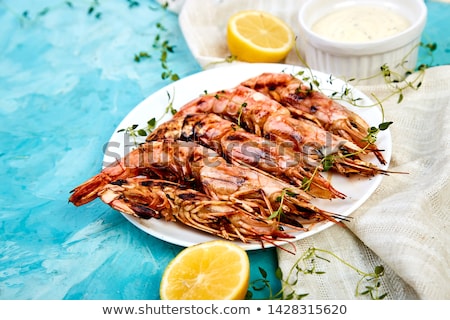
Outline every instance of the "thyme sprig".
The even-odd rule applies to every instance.
[[[155,118],[151,118],[153,119],[148,120],[145,127],[143,128],[139,128],[139,125],[135,124],[123,129],[120,129],[116,132],[119,132],[117,133],[124,132],[133,139],[134,146],[138,144],[137,139],[139,137],[145,137],[150,133],[153,131],[156,126],[156,122]]]
[[[399,103],[403,100],[404,90],[408,89],[418,90],[421,86],[425,71],[432,63],[433,57],[433,53],[437,48],[437,43],[426,43],[420,42],[417,46],[413,47],[403,58],[399,63],[392,68],[388,65],[384,63],[380,68],[379,73],[365,79],[355,80],[357,79],[352,79],[352,81],[362,81],[374,78],[380,76],[384,79],[385,84],[391,89],[392,93],[383,99],[383,101],[397,94],[398,98],[397,102]],[[423,48],[432,61],[428,64],[422,64],[414,70],[409,69],[405,66],[408,62],[408,57],[419,47]],[[415,77],[411,79],[410,77],[414,71],[418,71]]]
[[[333,259],[349,268],[358,274],[360,277],[355,286],[355,297],[366,296],[373,300],[383,300],[387,295],[387,293],[381,293],[381,279],[385,274],[383,265],[375,266],[373,271],[366,272],[353,265],[329,250],[310,247],[301,255],[289,270],[288,274],[284,277],[280,268],[278,267],[275,272],[276,278],[281,281],[282,287],[279,291],[274,292],[267,273],[263,268],[259,267],[261,277],[253,281],[249,284],[249,289],[247,293],[246,299],[250,299],[254,296],[252,291],[257,291],[268,290],[268,297],[265,299],[270,299],[274,300],[281,299],[291,300],[296,299],[302,299],[309,295],[308,293],[299,293],[295,290],[295,286],[301,281],[301,276],[312,275],[318,275],[327,273],[319,268],[318,261],[323,261],[331,264]]]
[[[131,137],[135,146],[139,144],[138,141],[138,137],[145,137],[149,135],[157,126],[160,121],[168,114],[174,115],[178,112],[174,107],[174,98],[175,96],[174,91],[172,95],[168,92],[166,92],[168,97],[168,103],[162,115],[157,119],[154,117],[147,121],[144,127],[141,127],[137,124],[130,125],[129,127],[117,130],[117,133],[123,132]]]
[[[347,102],[356,107],[364,107],[364,108],[377,106],[394,96],[398,95],[397,103],[403,102],[404,94],[407,89],[418,90],[421,86],[426,70],[432,63],[433,52],[437,49],[437,43],[425,43],[421,42],[412,48],[401,60],[397,65],[391,66],[387,64],[383,64],[380,68],[379,72],[366,78],[359,79],[355,78],[351,78],[344,80],[345,84],[340,92],[328,92],[327,95],[336,100],[342,100]],[[360,98],[354,98],[352,87],[368,80],[375,79],[381,77],[388,88],[390,92],[387,96],[376,99],[376,102],[372,105],[360,105]],[[303,78],[302,80],[311,84],[311,90],[315,89],[325,93],[320,86],[320,82],[315,75],[313,71],[302,57],[297,48],[297,55],[300,60],[306,67],[307,72],[301,71],[295,75]],[[431,62],[427,64],[423,64],[414,69],[408,69],[406,66],[411,55],[418,47],[422,47],[430,58]],[[332,85],[334,79],[332,75],[326,81]],[[411,76],[416,72],[414,77]]]
[[[153,40],[152,49],[159,51],[159,58],[162,70],[161,74],[161,78],[164,80],[168,79],[172,81],[176,81],[180,79],[180,76],[171,68],[169,64],[169,60],[170,54],[174,53],[175,49],[175,45],[170,43],[170,29],[169,31],[161,21],[156,23],[157,32]],[[134,55],[134,61],[139,62],[144,59],[149,59],[153,56],[147,51],[141,51]],[[167,3],[161,6],[165,12],[168,7]]]
[[[302,182],[301,188],[305,191],[309,191],[314,178],[318,175],[320,171],[326,172],[330,170],[334,165],[338,161],[342,159],[347,158],[353,157],[363,153],[372,145],[376,143],[379,133],[388,129],[393,123],[392,121],[383,121],[377,126],[371,126],[368,130],[367,135],[362,139],[368,143],[364,147],[357,151],[352,153],[344,153],[340,154],[334,153],[328,153],[324,150],[319,149],[317,150],[321,158],[317,166],[315,166],[313,171],[310,177],[303,177]]]
[[[278,209],[273,212],[267,219],[270,220],[274,219],[281,220],[283,213],[284,213],[283,208],[283,204],[286,196],[288,196],[295,197],[297,194],[289,190],[290,189],[283,188],[280,196],[277,197],[275,201],[279,203],[279,205]]]

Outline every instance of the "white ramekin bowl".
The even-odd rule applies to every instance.
[[[417,62],[418,49],[422,33],[426,23],[427,9],[423,0],[308,0],[302,6],[299,12],[300,39],[301,51],[307,64],[310,68],[325,72],[344,79],[356,79],[361,84],[376,84],[384,81],[383,76],[374,76],[380,73],[381,66],[387,65],[391,71],[401,72],[405,70],[414,70]],[[410,25],[406,30],[385,38],[364,42],[343,42],[331,40],[312,31],[313,24],[319,19],[339,9],[349,8],[358,5],[385,6],[409,20]]]

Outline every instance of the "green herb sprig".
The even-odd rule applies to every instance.
[[[311,275],[316,275],[325,274],[326,272],[319,269],[317,261],[324,261],[328,263],[332,263],[332,259],[348,267],[359,275],[360,277],[355,286],[355,297],[362,296],[368,296],[373,300],[381,300],[387,297],[387,293],[381,293],[381,279],[384,275],[384,267],[381,265],[375,266],[373,271],[367,272],[361,270],[343,259],[329,250],[312,247],[306,250],[297,260],[293,265],[286,276],[284,277],[280,268],[278,267],[275,272],[276,278],[282,282],[282,289],[275,293],[271,284],[267,277],[268,275],[266,271],[259,266],[259,270],[261,277],[253,281],[249,285],[249,289],[247,293],[246,299],[251,299],[253,296],[253,292],[267,290],[268,294],[267,299],[275,300],[280,299],[290,300],[297,299],[302,299],[309,295],[308,293],[297,293],[294,288],[301,279],[302,276]]]
[[[340,92],[333,92],[326,94],[336,100],[343,100],[356,107],[374,107],[398,94],[397,103],[399,103],[403,100],[405,90],[410,89],[417,90],[421,87],[426,69],[432,65],[433,53],[437,48],[437,43],[422,43],[422,42],[410,49],[396,66],[391,66],[384,64],[380,67],[380,71],[374,75],[361,79],[351,78],[345,80],[345,85]],[[354,98],[352,89],[349,84],[355,85],[368,80],[377,78],[381,77],[391,92],[386,97],[378,98],[374,105],[359,105],[359,98]],[[406,68],[406,65],[410,56],[419,47],[424,48],[430,58],[431,62],[427,64],[423,64],[419,66],[414,70]],[[302,80],[315,86],[315,89],[324,92],[320,87],[320,83],[315,75],[313,71],[302,57],[297,47],[296,49],[297,55],[301,63],[305,65],[308,73],[301,71],[295,75],[303,78]],[[331,85],[334,79],[331,75],[327,80]],[[410,76],[417,70],[416,76],[411,79]]]
[[[318,151],[321,157],[319,164],[315,167],[310,177],[304,177],[302,181],[302,186],[301,186],[304,191],[309,191],[314,178],[319,174],[320,168],[324,173],[330,170],[338,160],[355,156],[362,153],[366,150],[372,145],[376,143],[377,139],[379,133],[388,129],[393,123],[392,121],[383,121],[377,126],[373,126],[369,128],[366,136],[362,139],[368,143],[364,147],[357,151],[352,153],[338,154],[328,154],[320,149]]]
[[[428,68],[432,65],[433,57],[433,53],[437,48],[437,43],[426,43],[420,42],[417,46],[413,47],[393,69],[388,64],[383,64],[380,68],[379,73],[366,79],[362,79],[359,81],[370,79],[379,76],[383,78],[385,83],[391,90],[391,94],[384,98],[383,101],[388,99],[393,96],[398,95],[397,103],[400,103],[404,97],[404,91],[407,89],[417,90],[421,87],[426,68]],[[430,63],[418,66],[416,70],[412,70],[405,67],[406,63],[408,62],[408,58],[419,46],[426,50],[427,54],[430,58]],[[414,71],[417,71],[417,75],[411,79],[410,78]],[[355,79],[351,80],[355,82]],[[394,71],[399,70],[401,71]]]
[[[168,100],[168,104],[160,118],[156,119],[155,116],[147,121],[145,126],[140,128],[138,124],[129,125],[129,127],[120,129],[117,131],[118,133],[123,132],[131,137],[135,146],[139,144],[137,140],[138,137],[146,137],[156,128],[158,123],[168,114],[174,115],[178,111],[174,107],[174,99],[175,95],[173,92],[172,96],[169,92],[167,92]]]
[[[180,76],[170,67],[169,62],[169,56],[175,52],[175,45],[172,45],[169,40],[170,36],[169,30],[168,30],[161,21],[156,23],[156,27],[157,33],[153,40],[152,49],[159,52],[159,57],[161,68],[162,68],[161,77],[164,80],[168,79],[172,81],[176,81],[180,79]],[[134,61],[139,62],[145,59],[151,59],[152,55],[146,51],[141,51],[134,55]],[[165,12],[166,8],[167,10],[168,5],[167,3],[161,6]]]
[[[274,219],[281,220],[281,219],[283,212],[283,203],[285,199],[286,195],[290,195],[294,196],[294,194],[290,193],[287,189],[283,189],[281,195],[276,198],[276,202],[280,203],[278,209],[271,214],[267,219],[270,220]]]
[[[148,120],[145,128],[139,128],[138,129],[139,125],[135,124],[123,129],[120,129],[117,131],[118,133],[123,132],[128,135],[133,139],[134,145],[138,145],[137,138],[140,137],[146,137],[149,133],[153,131],[156,125],[156,121],[155,118],[151,118],[153,119]]]

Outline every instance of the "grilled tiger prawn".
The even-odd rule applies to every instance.
[[[184,181],[192,180],[192,172],[189,164],[191,159],[201,159],[208,155],[207,150],[193,147],[192,144],[172,143],[160,141],[149,144],[144,144],[135,149],[121,159],[104,168],[101,172],[86,181],[72,190],[68,201],[79,207],[97,198],[99,193],[105,185],[111,182],[141,175],[153,178],[165,178],[170,181],[182,183]]]
[[[199,113],[214,113],[234,122],[246,130],[261,136],[274,139],[289,140],[298,151],[304,151],[303,149],[309,145],[320,146],[327,146],[331,149],[336,150],[345,148],[348,152],[364,152],[361,148],[351,142],[330,133],[302,119],[294,119],[291,115],[290,111],[277,102],[262,94],[252,89],[242,86],[238,86],[229,90],[222,90],[218,92],[205,95],[193,100],[184,106],[177,112],[176,116],[182,116]],[[280,134],[278,126],[281,121],[285,122],[282,124],[289,127],[289,132],[285,131]]]
[[[226,119],[234,122],[245,130],[280,144],[291,145],[294,151],[302,152],[305,156],[315,167],[322,167],[324,158],[332,158],[332,168],[337,172],[343,174],[357,174],[365,176],[371,176],[381,173],[388,173],[370,162],[362,160],[359,155],[367,154],[364,150],[352,142],[319,127],[308,120],[292,117],[291,112],[276,101],[261,93],[244,86],[238,86],[229,90],[224,90],[214,93],[205,95],[193,100],[181,108],[174,117],[184,117],[191,114],[204,113],[214,113]]]
[[[373,152],[382,164],[386,163],[382,154],[375,144],[367,144],[366,138],[370,128],[367,122],[358,115],[319,91],[313,90],[299,79],[291,74],[283,73],[264,73],[256,77],[247,80],[241,83],[242,85],[262,93],[287,107],[294,117],[308,119],[321,126],[326,130],[330,131],[354,143],[360,147]]]
[[[167,221],[179,222],[187,226],[230,240],[238,239],[243,242],[258,241],[270,241],[293,238],[289,234],[281,230],[280,221],[257,216],[249,212],[230,201],[215,200],[200,192],[183,186],[179,184],[161,180],[150,179],[142,177],[135,177],[122,180],[118,180],[106,185],[99,193],[101,200],[115,209],[121,212],[145,219],[154,218],[163,218]]]
[[[93,200],[101,193],[105,186],[119,180],[140,176],[161,179],[189,187],[205,194],[215,200],[230,201],[240,206],[249,212],[254,212],[267,218],[271,216],[280,207],[280,196],[284,199],[282,210],[284,216],[289,216],[290,225],[300,227],[306,221],[321,221],[326,219],[334,221],[339,215],[327,212],[316,207],[310,202],[311,196],[301,189],[263,173],[243,166],[228,163],[215,152],[196,143],[179,141],[163,140],[165,141],[153,141],[143,144],[119,161],[107,167],[98,174],[74,189],[69,201],[78,206]]]
[[[184,116],[177,116],[162,124],[147,137],[147,141],[153,141],[165,139],[179,139],[197,142],[214,150],[226,158],[239,163],[244,163],[280,178],[301,188],[305,188],[305,180],[311,180],[308,190],[311,195],[321,198],[345,198],[345,195],[334,189],[332,185],[318,173],[314,173],[314,167],[304,161],[301,153],[295,152],[291,147],[276,143],[247,131],[228,120],[224,119],[213,113],[203,113]]]

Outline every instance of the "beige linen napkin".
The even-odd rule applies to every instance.
[[[387,293],[386,299],[450,299],[449,211],[450,139],[450,65],[427,69],[421,87],[417,90],[407,89],[404,93],[404,100],[398,105],[396,96],[383,103],[387,121],[394,121],[390,128],[393,142],[392,158],[389,170],[407,172],[409,174],[392,174],[383,178],[381,184],[370,198],[352,214],[353,219],[343,227],[337,225],[306,239],[297,241],[295,255],[278,248],[279,266],[283,272],[284,280],[297,259],[310,247],[329,250],[347,262],[365,272],[373,271],[375,266],[383,265],[386,273],[381,279],[380,293]],[[365,299],[370,297],[366,295],[355,295],[356,286],[361,276],[347,266],[326,254],[319,254],[329,259],[330,263],[316,259],[323,274],[299,274],[297,283],[293,287],[298,294],[307,293],[306,299]],[[357,87],[368,95],[373,94],[380,98],[387,97],[391,92],[386,85]],[[286,286],[287,293],[291,286]]]

